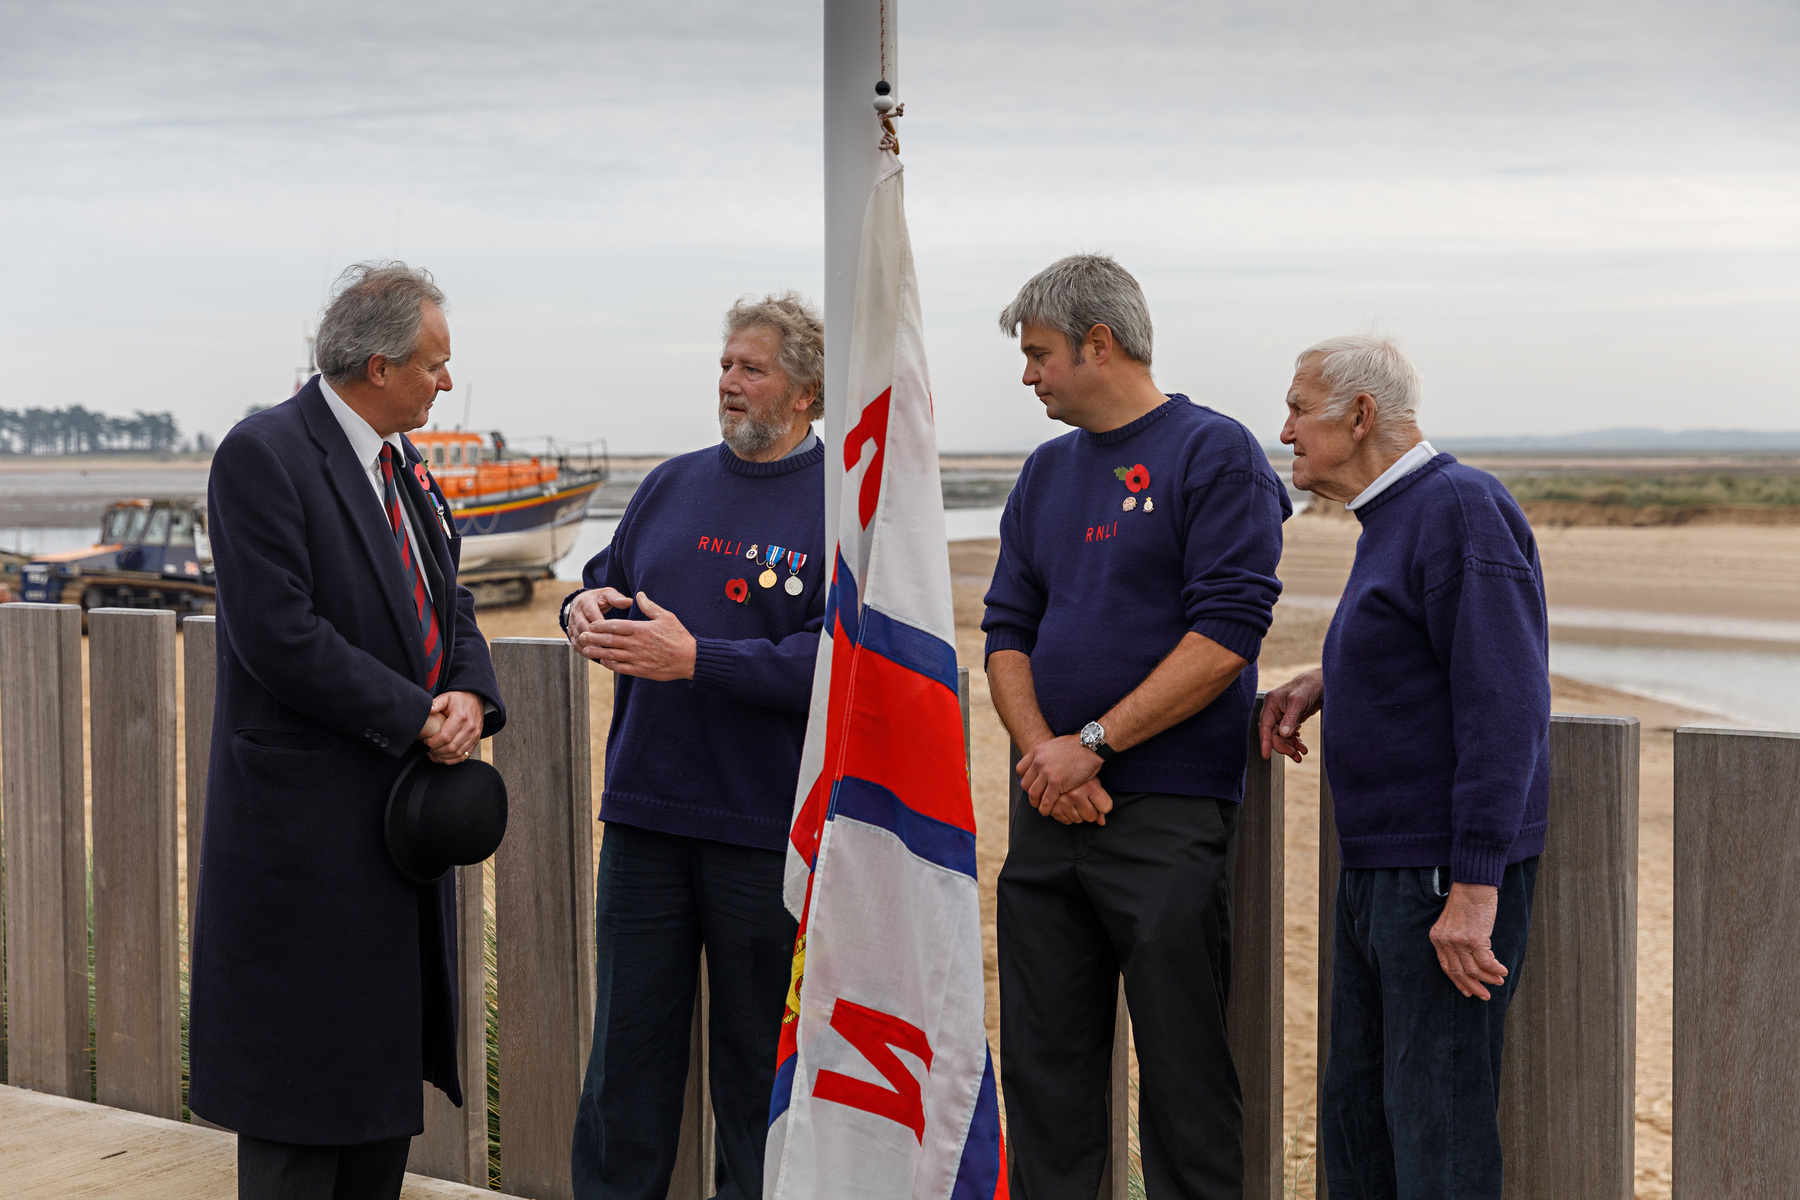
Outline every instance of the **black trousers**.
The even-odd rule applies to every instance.
[[[404,1137],[351,1146],[316,1146],[291,1144],[238,1135],[238,1200],[396,1200],[400,1196],[411,1139]]]
[[[716,1122],[714,1182],[719,1200],[758,1200],[762,1194],[764,1153],[781,1020],[790,977],[796,926],[782,899],[785,853],[650,831],[611,822],[604,833],[597,893],[597,998],[593,1044],[573,1133],[572,1180],[577,1200],[665,1200],[679,1142],[700,953],[704,945],[710,987],[710,1094]]]
[[[1336,895],[1330,1047],[1320,1117],[1320,1152],[1332,1200],[1501,1200],[1502,1162],[1497,1116],[1506,1009],[1517,987],[1526,950],[1538,858],[1509,865],[1503,877],[1491,947],[1509,974],[1487,1001],[1462,996],[1444,974],[1428,937],[1447,900],[1449,868],[1371,868],[1342,870]]]
[[[1143,1174],[1148,1200],[1239,1200],[1243,1184],[1242,1101],[1225,1027],[1231,941],[1230,854],[1239,805],[1220,799],[1153,793],[1117,793],[1107,823],[1064,826],[1024,805],[1014,816],[1008,856],[998,880],[997,913],[1003,1081],[1013,1166],[1010,1181],[1014,1200],[1094,1200],[1107,1152],[1106,1096],[1119,980],[1122,973],[1138,1053]]]

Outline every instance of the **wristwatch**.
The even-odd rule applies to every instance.
[[[1103,761],[1108,761],[1115,757],[1117,752],[1106,743],[1104,727],[1098,721],[1090,721],[1080,730],[1079,739],[1083,746],[1100,756]]]

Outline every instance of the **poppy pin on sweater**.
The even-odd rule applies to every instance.
[[[728,598],[737,603],[745,603],[749,595],[749,589],[746,579],[738,578],[726,582],[725,589]]]
[[[1140,463],[1129,468],[1119,467],[1114,469],[1115,476],[1124,482],[1131,493],[1141,492],[1150,485],[1150,476],[1145,466]]]

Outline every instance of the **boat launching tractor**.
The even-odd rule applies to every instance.
[[[595,493],[610,473],[604,444],[570,448],[549,441],[543,454],[522,454],[510,449],[502,433],[420,431],[410,435],[448,499],[455,530],[461,538],[459,581],[472,592],[477,607],[521,605],[530,601],[536,581],[552,577],[554,565],[573,547]],[[79,604],[84,611],[99,607],[170,608],[180,616],[214,613],[216,590],[204,502],[190,498],[123,499],[106,508],[97,544],[80,549],[34,556],[16,567],[15,597],[30,602]]]
[[[123,499],[106,508],[97,544],[85,548],[36,556],[20,568],[19,599],[41,603],[78,603],[84,611],[104,607],[173,609],[179,616],[213,613],[216,593],[204,503],[190,499]]]

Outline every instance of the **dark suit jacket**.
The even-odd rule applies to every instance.
[[[462,1102],[455,1064],[455,921],[453,876],[425,889],[410,884],[392,867],[381,822],[392,782],[425,721],[430,704],[420,632],[384,511],[314,379],[290,400],[239,422],[217,447],[211,469],[208,516],[218,587],[218,680],[192,964],[190,1107],[211,1121],[254,1137],[299,1144],[347,1145],[416,1134],[422,1130],[422,1077]],[[437,691],[465,690],[501,704],[488,648],[475,623],[472,596],[455,584],[460,538],[446,538],[413,471],[400,473],[433,589],[445,649]],[[487,715],[484,737],[504,723],[504,710]],[[407,442],[407,462],[421,458]]]

